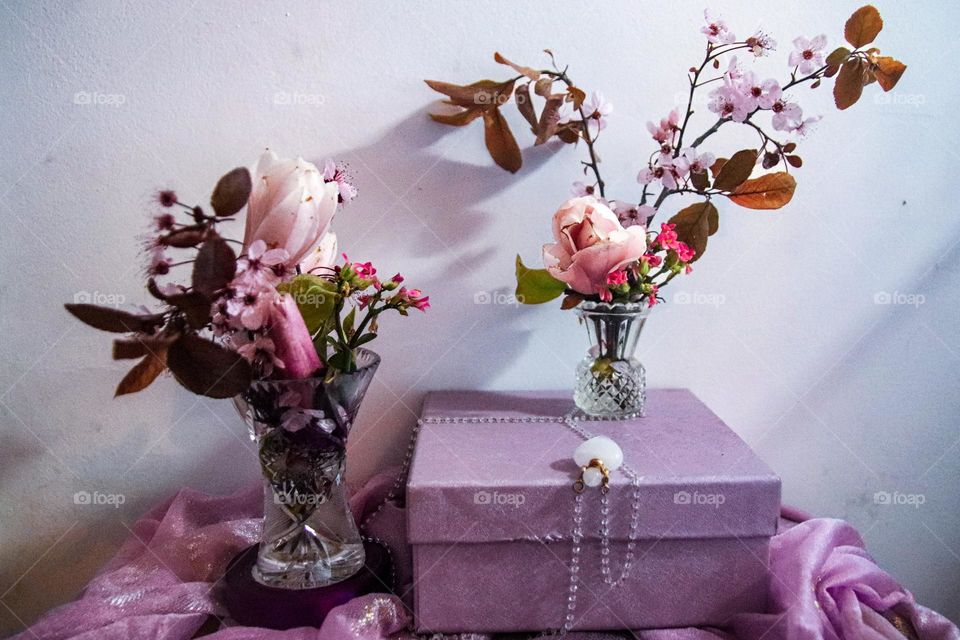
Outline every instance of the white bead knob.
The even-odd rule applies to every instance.
[[[623,452],[619,445],[609,437],[603,436],[596,436],[580,444],[574,452],[573,458],[578,467],[588,466],[591,460],[599,459],[610,472],[619,468],[623,462]]]

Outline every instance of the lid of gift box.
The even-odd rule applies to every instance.
[[[438,391],[427,394],[421,414],[421,425],[407,485],[408,533],[411,544],[569,539],[576,495],[572,485],[581,472],[573,460],[573,450],[585,440],[572,429],[557,420],[575,409],[569,392]],[[621,541],[629,537],[632,508],[640,512],[636,539],[746,537],[774,535],[780,504],[780,479],[727,425],[687,389],[648,390],[646,417],[621,421],[585,420],[576,423],[589,435],[605,435],[616,441],[624,452],[624,465],[638,474],[636,504],[633,482],[621,469],[610,473],[609,537]],[[587,488],[583,493],[584,537],[599,538],[600,490]]]

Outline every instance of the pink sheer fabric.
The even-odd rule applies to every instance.
[[[278,631],[232,625],[217,598],[217,585],[232,557],[259,539],[262,488],[258,485],[226,497],[208,496],[186,488],[147,514],[133,528],[134,533],[111,562],[91,581],[80,599],[49,612],[15,640],[98,640],[129,639],[188,640],[202,630],[211,629],[210,640],[371,640],[411,638],[409,609],[410,557],[404,538],[404,511],[395,502],[384,502],[395,476],[385,473],[372,479],[351,501],[356,518],[367,523],[366,532],[390,545],[397,567],[401,596],[372,593],[334,609],[321,627]],[[797,512],[784,512],[801,523],[788,523],[771,543],[771,613],[736,616],[725,629],[677,629],[642,631],[637,635],[644,640],[890,640],[906,637],[924,640],[960,640],[958,628],[942,616],[915,603],[913,596],[873,563],[855,529],[843,520],[809,519]],[[611,634],[568,634],[581,640],[622,637]]]

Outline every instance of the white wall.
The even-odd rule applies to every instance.
[[[256,476],[256,468],[241,425],[229,403],[199,400],[165,379],[140,396],[110,399],[125,366],[109,360],[109,338],[75,323],[60,307],[81,291],[123,295],[144,303],[134,237],[145,228],[152,188],[173,186],[184,199],[202,202],[222,171],[254,160],[264,147],[317,160],[331,154],[350,163],[361,197],[340,213],[336,227],[350,257],[374,259],[384,271],[400,270],[429,293],[435,307],[427,316],[385,321],[378,347],[385,360],[354,436],[351,473],[356,481],[397,460],[424,391],[438,387],[567,388],[586,344],[574,317],[555,309],[472,304],[478,291],[510,291],[515,253],[535,262],[553,211],[578,175],[576,150],[529,148],[518,176],[499,171],[484,154],[479,124],[460,130],[434,125],[424,113],[436,96],[421,83],[423,77],[462,82],[507,75],[490,59],[495,49],[522,63],[543,65],[540,49],[551,47],[584,87],[602,89],[617,108],[599,145],[612,194],[636,198],[634,175],[651,148],[643,123],[666,113],[685,90],[684,70],[700,56],[702,2],[519,2],[323,3],[283,2],[1,2],[0,133],[0,361],[0,497],[0,629],[10,631],[73,596],[115,549],[140,513],[181,486],[228,493]],[[721,228],[708,254],[674,291],[723,296],[721,306],[667,304],[654,315],[640,349],[655,386],[689,386],[761,453],[784,478],[785,500],[819,514],[847,518],[860,528],[878,559],[928,604],[960,618],[959,396],[955,388],[960,357],[956,184],[958,88],[952,74],[960,7],[936,2],[880,2],[887,24],[880,45],[910,65],[890,104],[876,101],[877,87],[847,113],[833,110],[827,90],[795,93],[809,110],[826,116],[815,136],[803,145],[798,194],[786,210],[762,213],[723,206]],[[778,70],[795,35],[826,32],[835,44],[856,1],[809,0],[771,5],[740,0],[714,5],[741,34],[761,25],[781,42]],[[73,505],[76,490],[124,494],[121,509]],[[925,496],[920,508],[876,504],[878,490]],[[923,295],[921,306],[874,304],[878,291]],[[718,137],[718,151],[727,153],[754,139],[733,129]],[[121,105],[75,104],[77,92],[123,96]],[[275,104],[277,93],[306,96],[302,105]],[[517,113],[507,110],[524,147],[530,143]]]

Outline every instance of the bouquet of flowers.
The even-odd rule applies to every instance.
[[[807,116],[790,92],[804,87],[819,88],[825,79],[835,78],[833,93],[836,106],[842,110],[854,105],[867,85],[876,82],[885,91],[891,90],[905,71],[905,65],[871,45],[884,25],[877,8],[867,5],[852,13],[844,28],[846,43],[828,52],[826,35],[794,38],[784,79],[763,78],[739,59],[765,57],[775,50],[776,42],[761,30],[739,40],[724,21],[705,12],[703,60],[689,68],[686,106],[646,125],[654,147],[638,171],[639,200],[608,198],[596,146],[614,108],[599,91],[588,96],[559,65],[549,49],[550,69],[521,66],[496,53],[494,59],[517,74],[503,82],[483,80],[465,86],[427,80],[429,87],[446,96],[452,112],[430,114],[439,123],[460,127],[482,117],[486,146],[496,164],[514,173],[523,165],[520,149],[499,109],[513,98],[539,145],[555,138],[566,144],[585,143],[588,158],[581,161],[585,179],[573,183],[573,196],[553,216],[553,241],[542,248],[543,269],[530,269],[516,257],[517,300],[536,305],[563,296],[562,309],[576,308],[587,329],[592,346],[578,367],[574,398],[578,407],[590,415],[614,418],[644,415],[646,370],[633,356],[648,310],[661,301],[660,291],[678,275],[690,273],[720,225],[716,202],[724,199],[747,209],[779,209],[791,200],[797,184],[792,171],[804,165],[796,147],[821,118]],[[755,143],[727,155],[703,147],[721,127],[738,123],[755,137]],[[696,96],[707,89],[712,122],[694,138],[692,121]],[[697,199],[654,228],[653,221],[672,195],[692,196]],[[543,103],[538,113],[533,96]]]
[[[84,323],[105,331],[128,335],[114,341],[114,359],[140,359],[118,385],[117,396],[142,390],[167,369],[190,392],[215,398],[232,398],[258,444],[258,456],[265,484],[264,525],[253,576],[259,583],[278,588],[299,589],[323,586],[344,579],[363,567],[365,555],[362,539],[350,511],[344,482],[347,437],[381,359],[363,347],[377,337],[380,317],[387,312],[426,311],[430,300],[418,290],[405,287],[400,273],[383,280],[371,263],[338,258],[337,237],[329,230],[338,206],[355,198],[356,190],[340,165],[328,160],[322,170],[304,159],[282,159],[269,150],[262,155],[253,172],[239,167],[222,176],[212,192],[209,214],[203,207],[183,204],[173,191],[159,191],[152,231],[145,239],[147,290],[159,302],[160,310],[135,312],[87,304],[67,304],[66,309]],[[234,220],[246,208],[244,240],[229,239],[220,233],[220,224]],[[177,282],[169,277],[189,265],[189,281]]]
[[[762,78],[740,60],[767,56],[776,49],[776,42],[762,30],[739,40],[724,21],[706,12],[704,59],[689,68],[687,106],[647,125],[654,148],[637,175],[641,188],[639,201],[608,199],[595,145],[614,108],[599,91],[588,94],[573,82],[566,67],[560,68],[549,49],[550,69],[539,69],[518,65],[497,53],[494,60],[513,69],[517,75],[503,82],[484,80],[463,86],[429,80],[426,84],[447,97],[446,103],[457,110],[430,116],[441,123],[460,127],[482,117],[487,148],[496,164],[514,173],[522,166],[521,152],[499,108],[513,98],[539,145],[555,138],[570,144],[585,143],[588,158],[581,162],[586,179],[572,184],[575,197],[560,208],[553,217],[554,242],[543,247],[544,269],[528,269],[517,257],[517,299],[527,303],[543,303],[565,294],[563,308],[573,308],[583,300],[658,303],[660,290],[679,274],[688,273],[707,248],[708,238],[717,232],[720,217],[715,201],[722,198],[748,209],[777,209],[791,201],[797,183],[791,170],[803,166],[796,147],[821,118],[806,115],[789,91],[806,87],[818,89],[825,79],[835,78],[833,93],[836,106],[842,110],[855,104],[866,86],[875,82],[885,91],[890,91],[905,71],[905,65],[871,45],[884,25],[877,8],[867,5],[854,12],[843,28],[846,44],[828,51],[826,36],[796,37],[787,60],[786,79]],[[738,123],[755,136],[756,144],[727,155],[702,148],[721,127]],[[707,90],[713,122],[694,137],[691,120],[697,92]],[[671,195],[686,194],[699,198],[653,229],[652,223]],[[538,114],[532,96],[539,96],[543,103]]]
[[[351,201],[358,193],[341,166],[328,159],[322,170],[303,159],[283,159],[266,150],[253,171],[240,167],[221,177],[212,193],[209,213],[202,207],[183,204],[172,190],[155,194],[159,210],[153,219],[153,229],[145,241],[147,291],[159,302],[160,310],[136,312],[87,304],[66,304],[67,310],[86,324],[108,332],[129,334],[113,343],[114,359],[140,359],[117,387],[117,396],[142,390],[167,369],[188,391],[215,398],[229,398],[246,390],[254,379],[305,379],[322,373],[327,378],[356,370],[356,350],[377,337],[379,317],[390,310],[407,316],[409,309],[427,310],[430,300],[418,290],[405,287],[400,273],[382,281],[372,263],[338,258],[337,237],[329,228],[339,205]],[[239,241],[222,236],[217,225],[234,219],[246,208],[244,239]],[[170,277],[189,265],[189,280],[178,282]]]

